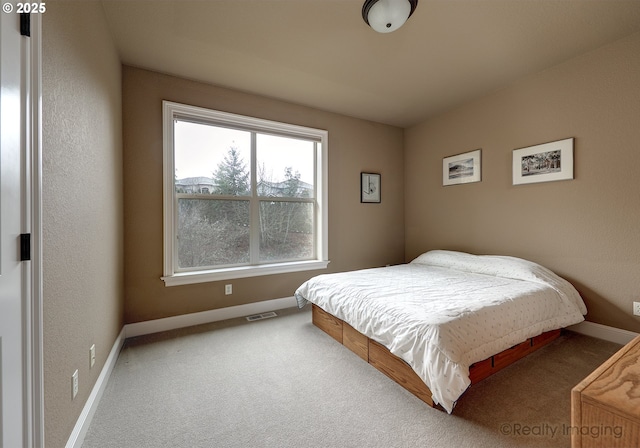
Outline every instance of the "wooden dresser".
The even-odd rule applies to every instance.
[[[571,448],[604,447],[640,447],[640,336],[638,336],[615,354],[580,383],[573,388],[571,396]]]

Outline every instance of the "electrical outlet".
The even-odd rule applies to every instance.
[[[226,284],[225,287],[225,295],[231,295],[232,293],[232,284]]]
[[[76,369],[72,376],[72,401],[77,396],[78,390],[78,370]]]
[[[95,344],[93,344],[90,348],[90,368],[93,368],[94,364],[95,366],[96,357],[95,348]]]
[[[640,316],[640,302],[633,302],[633,314],[636,316]]]

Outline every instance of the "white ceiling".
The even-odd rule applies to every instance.
[[[501,88],[525,76],[539,72],[588,51],[640,31],[640,0],[420,0],[416,11],[402,28],[389,34],[378,34],[368,27],[361,18],[362,0],[217,0],[201,1],[179,0],[102,0],[109,25],[123,63],[139,67],[352,116],[404,127],[413,125],[432,115]]]

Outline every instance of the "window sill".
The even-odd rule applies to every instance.
[[[329,260],[312,260],[310,261],[270,264],[255,266],[248,266],[202,271],[174,273],[173,275],[160,277],[165,282],[165,287],[217,281],[241,278],[296,272],[311,270],[326,269],[329,263]]]

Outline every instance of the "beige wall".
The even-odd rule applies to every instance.
[[[441,248],[524,257],[542,263],[572,282],[583,296],[589,310],[587,320],[633,331],[640,332],[640,318],[631,316],[632,302],[640,299],[640,33],[579,57],[405,130],[405,190],[406,260],[428,249]],[[514,149],[570,137],[575,137],[575,180],[513,186],[511,173],[512,153]],[[442,158],[482,147],[482,183],[442,187]]]
[[[43,240],[45,438],[47,448],[64,447],[95,382],[123,325],[123,262],[121,64],[110,39],[100,2],[48,2],[43,22]],[[71,376],[75,369],[79,369],[79,393],[74,401],[71,396]],[[89,347],[96,343],[97,361],[93,369],[89,369]]]
[[[303,281],[315,274],[402,262],[404,258],[403,131],[398,128],[324,112],[301,106],[124,66],[123,71],[125,232],[125,322],[130,323],[290,296]],[[161,280],[163,263],[162,232],[162,168],[163,158],[161,101],[166,100],[261,118],[329,130],[329,269],[192,285],[165,287]],[[360,171],[378,172],[382,174],[382,204],[360,204]],[[233,295],[224,296],[224,283],[233,283]]]

